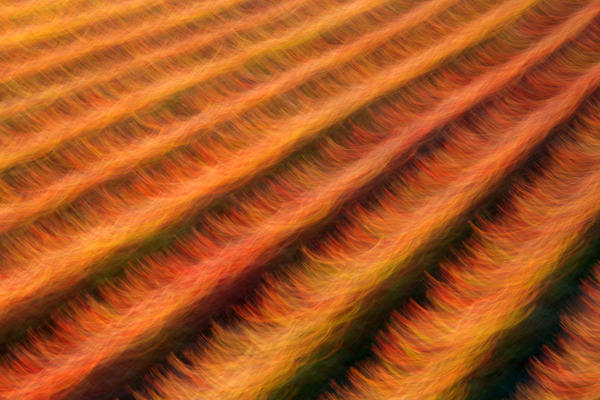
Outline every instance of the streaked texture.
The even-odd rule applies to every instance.
[[[600,399],[600,375],[598,262],[600,250],[600,0],[58,0],[21,0],[0,5],[0,399],[337,399]]]
[[[592,399],[597,397],[600,392],[600,370],[597,365],[600,361],[600,313],[600,284],[599,279],[600,265],[596,265],[590,278],[585,281],[582,286],[582,294],[576,303],[576,307],[565,314],[561,322],[565,332],[561,334],[556,345],[544,348],[542,360],[533,360],[531,367],[531,381],[520,386],[516,398],[523,399],[559,399],[563,398],[582,399]]]

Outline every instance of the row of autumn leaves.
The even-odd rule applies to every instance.
[[[471,220],[476,228],[452,261],[442,262],[438,279],[431,278],[427,305],[406,303],[380,336],[375,358],[350,371],[350,385],[323,396],[347,398],[460,398],[468,389],[469,376],[484,362],[503,333],[523,321],[567,258],[584,245],[600,209],[598,81],[599,2],[529,1],[429,1],[414,5],[357,0],[340,3],[288,1],[249,13],[230,0],[221,2],[231,20],[221,21],[213,4],[198,2],[172,13],[151,12],[150,2],[131,1],[121,7],[143,7],[149,19],[122,38],[123,31],[88,33],[99,38],[91,50],[73,38],[56,51],[30,55],[14,51],[3,84],[3,145],[0,155],[2,171],[1,246],[0,319],[5,327],[26,325],[40,305],[77,287],[103,265],[101,261],[195,214],[200,222],[175,240],[168,251],[146,255],[119,280],[98,288],[99,297],[79,298],[53,317],[52,331],[40,330],[13,346],[0,365],[0,396],[13,399],[76,396],[99,371],[128,359],[128,368],[144,370],[148,363],[140,356],[165,343],[190,314],[205,320],[232,303],[229,292],[254,275],[268,274],[256,297],[238,309],[234,323],[213,326],[210,338],[182,360],[170,360],[176,373],[165,370],[138,396],[153,398],[257,398],[289,394],[297,375],[349,344],[349,330],[365,322],[387,293],[415,280],[427,249],[444,239],[446,232]],[[104,74],[85,74],[45,87],[44,82],[61,74],[48,66],[82,62],[82,51],[90,56],[119,41],[133,41],[122,48],[145,53]],[[543,388],[559,392],[569,385],[540,384],[565,380],[563,361],[573,368],[595,354],[571,337],[553,362],[537,365],[538,384],[518,391],[523,397],[548,398]],[[168,30],[205,16],[215,18],[216,30],[152,46],[134,40],[157,29],[157,17]],[[269,261],[301,235],[335,215],[332,226],[281,271],[265,271]],[[503,187],[513,172],[531,168],[530,155],[542,146],[547,156],[526,175]],[[476,211],[494,195],[502,197],[502,210],[489,220]],[[567,327],[593,344],[593,337],[574,316]],[[218,51],[211,48],[239,29],[238,42]],[[40,29],[24,30],[18,41],[39,40]],[[174,109],[158,105],[187,89]],[[85,27],[100,10],[83,11]],[[222,211],[208,207],[218,198],[226,198]],[[598,310],[589,302],[583,320]],[[587,299],[597,298],[592,285],[588,285]],[[438,30],[445,34],[431,44],[431,36]],[[591,378],[578,372],[572,379]]]

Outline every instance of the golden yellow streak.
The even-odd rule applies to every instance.
[[[21,29],[0,33],[0,52],[13,47],[29,45],[34,42],[55,37],[65,33],[71,32],[85,27],[100,20],[111,18],[116,18],[144,10],[150,7],[164,3],[164,0],[127,0],[124,2],[115,2],[103,3],[80,14],[74,15],[70,13],[65,15],[61,18],[55,18],[41,25],[25,26]]]
[[[77,40],[64,46],[59,47],[51,52],[46,52],[30,60],[20,62],[16,61],[3,68],[3,72],[0,78],[0,84],[19,86],[16,81],[44,71],[52,67],[56,67],[83,57],[91,55],[112,47],[122,45],[130,41],[143,39],[149,36],[166,32],[170,29],[196,21],[228,7],[233,7],[243,0],[205,0],[177,10],[166,10],[159,15],[139,21],[132,28],[129,24],[126,31],[119,29],[91,39]]]

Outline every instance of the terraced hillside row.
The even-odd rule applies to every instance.
[[[599,293],[600,229],[600,0],[21,0],[0,4],[0,399],[175,399],[209,399],[349,399],[600,399]]]

